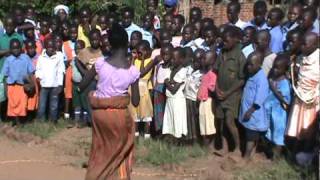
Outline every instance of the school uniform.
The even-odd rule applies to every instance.
[[[199,89],[201,81],[201,78],[203,74],[199,70],[195,70],[190,66],[188,66],[188,70],[187,74],[186,83],[185,87],[184,92],[186,99],[187,111],[188,133],[187,138],[193,140],[191,139],[196,139],[199,135],[200,130],[199,125],[199,103],[197,100],[197,96]]]
[[[268,29],[268,26],[266,22],[262,23],[263,24],[259,26],[255,24],[257,23],[254,22],[254,19],[252,19],[252,20],[248,22],[248,26],[252,26],[256,28],[258,31]]]
[[[270,47],[271,51],[274,53],[278,53],[283,51],[283,33],[281,29],[281,26],[279,25],[274,27],[273,27],[269,29],[269,32],[271,36]]]
[[[211,71],[208,72],[202,76],[201,81],[201,82],[197,96],[197,98],[200,102],[199,112],[199,116],[200,134],[203,135],[211,135],[216,133],[215,121],[214,114],[213,103],[211,93],[215,90],[216,82],[217,77],[215,73]]]
[[[190,40],[192,41],[186,43],[182,40],[181,39],[180,46],[180,47],[185,48],[185,47],[189,47],[192,49],[193,53],[197,48],[195,43],[194,40]]]
[[[10,47],[10,41],[13,39],[17,39],[19,40],[21,44],[23,44],[23,40],[22,36],[15,32],[9,36],[7,33],[3,34],[0,38],[0,50],[8,50]],[[0,102],[2,102],[6,100],[6,95],[4,85],[4,77],[2,76],[0,76]],[[0,58],[0,71],[1,71],[3,66],[5,57],[1,57],[3,58]]]
[[[236,83],[245,78],[244,69],[246,61],[244,56],[241,50],[241,45],[239,44],[232,49],[228,51],[222,51],[217,58],[214,67],[217,73],[217,84],[220,89],[224,92],[228,91],[232,87],[234,83]],[[241,97],[241,90],[238,90],[232,94],[224,100],[216,100],[216,117],[220,119],[224,119],[226,115],[230,115],[234,118],[238,117],[239,106]]]
[[[186,77],[188,69],[184,67],[177,72],[173,78],[174,82],[180,83],[184,82],[179,88],[177,92],[173,94],[168,90],[166,90],[166,94],[167,98],[165,109],[162,133],[165,134],[170,134],[177,138],[181,138],[182,136],[186,136],[188,132],[187,121],[186,99],[183,90],[185,87]]]
[[[243,48],[242,49],[242,53],[244,54],[245,58],[249,58],[248,57],[251,53],[255,51],[255,49],[253,43],[252,43],[248,45]]]
[[[49,116],[51,120],[56,121],[58,118],[58,114],[59,96],[62,90],[64,76],[65,70],[64,57],[61,52],[57,52],[53,56],[48,56],[45,50],[40,56],[37,64],[35,73],[36,77],[40,79],[41,90],[40,93],[40,101],[39,108],[37,116],[38,119],[44,118],[46,110],[47,101],[49,98]]]
[[[17,57],[11,55],[6,58],[3,67],[2,72],[1,74],[5,77],[7,77],[6,81],[7,85],[8,95],[8,104],[7,115],[13,117],[26,116],[27,114],[27,103],[28,97],[26,93],[24,92],[24,88],[23,86],[25,83],[27,76],[31,75],[34,71],[30,58],[25,54],[21,54]]]
[[[248,23],[244,21],[243,21],[239,18],[237,22],[235,24],[231,23],[229,23],[229,24],[237,27],[241,29],[241,30],[245,30],[243,29],[248,26]]]
[[[239,117],[239,122],[243,125],[246,130],[246,135],[247,141],[253,141],[258,140],[260,136],[268,130],[270,121],[266,117],[266,113],[264,105],[266,99],[267,99],[269,92],[269,84],[266,75],[261,68],[257,73],[248,79],[245,85],[242,96]],[[258,107],[252,114],[249,120],[244,119],[245,113],[254,105]]]

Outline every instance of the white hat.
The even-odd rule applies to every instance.
[[[60,4],[61,5],[57,5],[54,9],[54,14],[57,15],[59,11],[59,10],[63,10],[67,13],[65,14],[69,14],[69,8],[67,6]]]

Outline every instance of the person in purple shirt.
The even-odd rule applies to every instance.
[[[281,24],[283,17],[284,19],[284,14],[282,10],[279,8],[272,8],[269,12],[268,14],[267,23],[270,29],[269,30],[271,37],[270,48],[273,53],[278,53],[283,51],[283,33],[281,28]]]
[[[248,79],[245,85],[242,96],[239,117],[239,122],[243,125],[245,129],[246,139],[246,148],[244,157],[246,160],[250,160],[251,154],[254,148],[256,143],[259,139],[259,138],[265,134],[269,127],[269,123],[266,118],[266,114],[264,106],[264,103],[268,96],[269,90],[269,84],[266,76],[264,72],[261,68],[261,65],[264,58],[262,54],[256,51],[250,54],[248,58],[247,67]]]

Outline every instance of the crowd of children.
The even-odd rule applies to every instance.
[[[240,20],[241,4],[237,1],[231,1],[227,6],[227,14],[228,22],[217,27],[212,18],[202,17],[201,8],[195,7],[190,8],[190,20],[177,13],[177,0],[164,0],[165,14],[161,17],[157,0],[146,0],[147,12],[142,16],[140,26],[134,23],[135,15],[133,8],[129,7],[122,8],[120,14],[103,11],[95,14],[86,6],[72,17],[67,6],[59,5],[54,8],[54,16],[50,17],[37,15],[32,7],[15,7],[3,20],[3,29],[0,29],[0,66],[1,70],[0,97],[0,107],[3,120],[11,120],[14,126],[35,119],[42,121],[48,119],[56,124],[61,115],[80,127],[91,125],[92,109],[88,96],[92,90],[101,89],[103,85],[108,84],[108,92],[115,94],[123,93],[117,91],[129,77],[123,76],[112,66],[103,65],[103,61],[114,55],[110,42],[109,31],[115,23],[119,24],[126,30],[128,37],[128,60],[140,73],[138,83],[134,84],[139,90],[139,104],[131,102],[129,106],[130,113],[136,124],[136,135],[146,138],[155,137],[170,137],[184,144],[191,144],[199,142],[208,147],[222,148],[226,132],[230,133],[227,139],[232,146],[229,150],[240,157],[241,142],[245,142],[244,158],[249,159],[257,143],[265,140],[274,147],[273,155],[279,154],[283,146],[288,145],[295,152],[313,152],[317,120],[319,116],[320,77],[319,56],[319,32],[318,5],[317,1],[307,1],[295,2],[289,6],[286,21],[284,21],[284,11],[276,7],[268,10],[266,2],[261,0],[254,2],[252,21],[247,22]],[[97,91],[96,96],[108,96],[102,91]]]

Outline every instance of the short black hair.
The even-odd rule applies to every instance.
[[[195,11],[199,13],[201,18],[202,16],[202,10],[198,7],[192,7],[190,10],[190,12]]]
[[[27,44],[32,43],[35,47],[36,45],[36,44],[35,40],[30,39],[26,39],[24,42],[25,46],[27,46]]]
[[[274,8],[273,8],[269,11],[270,15],[272,13],[276,13],[277,15],[277,20],[281,21],[284,17],[284,13],[280,8],[276,7]]]
[[[218,30],[216,26],[210,26],[203,28],[202,32],[204,33],[208,31],[214,32],[212,33],[216,36],[218,36],[219,32],[218,34]]]
[[[99,30],[95,28],[93,29],[89,32],[89,40],[94,34],[98,34],[101,35],[101,34],[100,30]]]
[[[227,26],[224,31],[223,34],[224,36],[228,35],[233,38],[238,38],[239,40],[242,35],[242,30],[239,28],[235,26]]]
[[[301,28],[297,27],[292,30],[288,31],[287,36],[287,37],[291,36],[295,34],[299,34],[298,35],[301,39],[301,41],[304,34],[303,30]]]
[[[181,47],[180,47],[173,48],[175,49],[173,50],[178,52],[180,57],[184,59],[186,58],[186,53],[187,55],[186,49]]]
[[[270,43],[271,39],[271,35],[269,31],[270,30],[265,29],[263,30],[261,30],[257,32],[254,39],[256,40],[254,41],[256,41],[259,34],[263,34],[267,35],[268,40]]]
[[[308,13],[310,13],[313,20],[315,20],[316,19],[318,15],[316,9],[313,7],[307,7],[303,9],[303,14]]]
[[[134,9],[128,6],[124,7],[122,10],[122,14],[126,13],[124,12],[129,12],[130,13],[132,18],[134,18],[135,14]]]
[[[131,34],[132,37],[134,33],[135,34],[138,35],[139,38],[142,39],[142,33],[139,31],[133,31]],[[130,36],[130,38],[131,38],[131,37]]]
[[[241,9],[241,4],[237,1],[231,1],[228,5],[228,7],[234,6],[236,9],[235,9],[239,14]]]
[[[193,32],[195,28],[194,24],[189,23],[187,24],[183,27],[183,30],[187,28],[191,28]]]
[[[127,48],[128,42],[128,35],[124,28],[117,23],[113,23],[111,30],[108,32],[109,36],[109,40],[110,44],[113,49]]]
[[[288,70],[289,69],[290,61],[290,55],[286,53],[281,53],[277,54],[277,55],[275,59],[275,61],[284,63],[286,65],[285,70]]]
[[[253,26],[248,26],[244,28],[243,33],[243,35],[246,30],[250,30],[253,31],[254,35],[257,31],[257,29]]]
[[[171,50],[175,49],[174,48],[172,44],[170,43],[164,43],[161,48],[162,49],[169,48]]]
[[[163,35],[164,34],[168,34],[172,39],[172,35],[170,31],[166,29],[160,29],[160,40],[161,38]]]
[[[150,45],[150,43],[146,40],[142,40],[137,46],[137,47],[141,47],[146,50],[149,51],[151,50]]]
[[[260,64],[262,64],[264,59],[264,55],[259,51],[255,51],[251,53],[250,53],[247,59],[249,59],[253,57],[253,56],[257,56],[259,61],[257,62]]]
[[[89,12],[90,15],[91,13],[91,11],[90,6],[86,5],[83,5],[80,10],[79,12],[81,13],[81,12],[85,11]]]
[[[214,22],[215,21],[211,18],[205,17],[207,18],[203,18],[201,21],[202,25],[203,28],[204,26],[205,25],[203,24],[208,23],[208,26],[215,26]]]
[[[13,44],[14,43],[18,43],[18,44],[21,49],[22,45],[21,47],[21,42],[16,38],[14,38],[10,40],[10,48]]]
[[[263,0],[259,0],[254,3],[254,7],[252,8],[257,9],[263,9],[267,10],[267,5],[265,1]]]
[[[180,23],[184,25],[185,23],[185,17],[182,15],[180,14],[178,14],[173,17],[176,18],[177,18]]]

